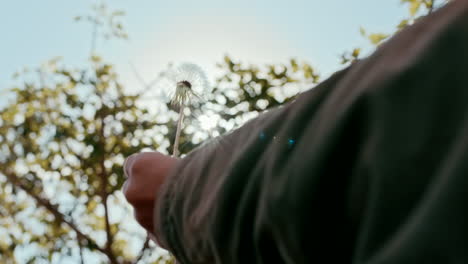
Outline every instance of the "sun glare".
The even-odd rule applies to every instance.
[[[145,79],[150,80],[157,76],[157,73],[165,69],[169,63],[192,62],[198,64],[207,71],[208,76],[214,78],[218,72],[215,64],[222,61],[224,55],[230,55],[233,59],[248,63],[256,63],[261,64],[271,62],[284,61],[297,54],[295,46],[284,33],[276,31],[270,26],[261,23],[254,18],[246,18],[242,21],[234,21],[226,17],[213,18],[199,17],[180,17],[160,26],[149,39],[145,47],[135,57],[135,62]]]
[[[218,122],[220,117],[217,115],[203,115],[199,117],[198,120],[200,123],[200,127],[204,130],[208,131],[214,129],[216,126],[217,128]]]

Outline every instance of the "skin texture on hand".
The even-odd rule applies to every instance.
[[[127,179],[123,187],[123,193],[129,203],[133,206],[135,217],[139,224],[147,230],[152,235],[154,231],[154,224],[153,213],[157,194],[171,171],[180,160],[157,152],[146,152],[131,155],[125,161],[123,169]]]

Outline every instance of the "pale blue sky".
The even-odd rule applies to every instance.
[[[254,63],[280,62],[292,57],[311,62],[323,75],[327,75],[338,68],[338,54],[355,46],[369,47],[368,42],[359,35],[359,27],[363,26],[371,31],[390,32],[406,13],[406,7],[401,5],[399,0],[371,0],[349,1],[329,0],[325,1],[311,0],[241,0],[231,1],[209,0],[186,1],[176,0],[142,0],[138,1],[120,0],[107,1],[110,7],[125,10],[124,24],[130,36],[129,41],[100,41],[96,49],[108,60],[116,64],[123,82],[130,88],[138,84],[130,67],[130,62],[134,64],[143,77],[149,81],[169,62],[190,61],[199,64],[210,72],[216,62],[220,61],[225,53],[242,60]],[[91,5],[97,1],[85,0],[80,1],[48,0],[14,0],[0,3],[0,90],[11,84],[11,74],[25,66],[35,66],[55,56],[63,56],[65,63],[80,66],[85,62],[90,50],[91,40],[91,26],[85,22],[77,23],[72,20],[74,16],[89,13]]]

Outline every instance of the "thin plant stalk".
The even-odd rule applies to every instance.
[[[182,104],[179,111],[179,118],[177,126],[176,134],[174,143],[173,152],[173,157],[178,157],[179,155],[179,148],[180,136],[182,128],[184,116],[184,108]]]
[[[199,98],[196,92],[198,90],[204,90],[208,89],[208,82],[205,74],[198,65],[190,64],[184,64],[178,67],[177,72],[168,73],[169,79],[173,81],[172,85],[168,86],[172,88],[170,93],[174,93],[171,96],[171,104],[179,107],[179,118],[175,137],[174,141],[172,157],[178,157],[180,153],[179,151],[180,137],[184,119],[184,112],[185,108],[190,102],[192,96]],[[172,91],[173,87],[176,90]]]

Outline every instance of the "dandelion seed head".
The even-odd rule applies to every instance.
[[[181,81],[177,83],[177,88],[183,88],[180,86],[184,86],[190,89],[191,89],[192,86],[190,82],[185,80],[183,81]]]
[[[173,103],[179,105],[186,104],[193,100],[200,100],[205,94],[210,92],[210,86],[206,75],[202,68],[195,64],[191,63],[184,63],[168,70],[164,74],[165,81],[161,83],[164,93],[164,97]]]

